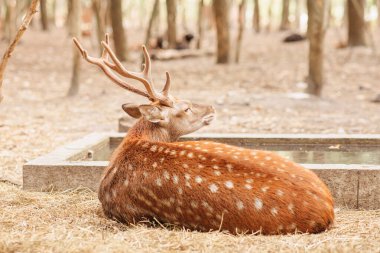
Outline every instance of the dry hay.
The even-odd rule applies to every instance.
[[[70,191],[55,193],[23,192],[19,187],[6,183],[0,183],[0,252],[144,252],[202,251],[213,252],[279,252],[303,252],[307,251],[318,252],[379,252],[380,246],[380,210],[374,211],[338,211],[336,223],[333,229],[325,233],[314,235],[301,234],[282,236],[241,235],[235,236],[219,232],[204,233],[187,231],[183,229],[166,229],[160,226],[150,227],[144,225],[128,226],[106,219],[102,214],[96,194],[86,189],[78,189]]]

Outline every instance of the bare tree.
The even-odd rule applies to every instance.
[[[176,0],[166,0],[167,12],[167,22],[168,28],[167,32],[168,38],[168,44],[169,48],[175,48],[176,46],[176,21]]]
[[[308,83],[307,92],[320,97],[321,93],[324,81],[323,71],[323,65],[324,39],[327,25],[326,22],[326,18],[328,14],[328,0],[308,0],[307,5],[309,18],[308,22],[309,40],[309,68],[307,82]]]
[[[289,17],[289,0],[283,0],[282,3],[282,14],[281,19],[280,30],[284,30],[289,29],[290,24]]]
[[[4,53],[2,59],[0,63],[0,102],[2,101],[3,97],[2,92],[2,88],[4,76],[4,74],[8,61],[24,33],[27,29],[33,17],[33,15],[38,11],[36,11],[38,4],[39,0],[32,0],[30,4],[29,8],[22,23],[17,32],[13,40],[8,47]]]
[[[258,33],[260,32],[260,7],[259,0],[254,0],[254,4],[253,17],[253,28],[257,34]]]
[[[347,1],[348,23],[348,45],[351,46],[363,46],[367,45],[365,34],[366,30],[365,24],[364,15],[365,0],[349,0]]]
[[[116,56],[122,61],[126,61],[127,59],[127,41],[123,25],[122,4],[122,0],[110,0],[110,6],[111,24],[113,32],[113,38],[115,49]]]
[[[7,41],[9,41],[15,36],[16,30],[16,15],[17,17],[16,8],[16,2],[12,0],[5,0],[5,6],[6,10],[5,11],[4,30],[4,37],[5,37]]]
[[[69,0],[70,2],[71,12],[69,15],[70,19],[71,19],[69,23],[71,27],[70,26],[71,35],[75,37],[80,38],[81,34],[81,11],[82,7],[81,5],[81,1],[77,0]],[[80,63],[80,52],[76,49],[74,45],[73,46],[73,55],[72,74],[71,78],[70,87],[67,94],[69,96],[73,96],[77,94],[79,90],[79,85]]]
[[[377,11],[378,15],[377,18],[378,24],[380,27],[380,0],[377,0]]]
[[[246,0],[241,0],[240,5],[239,3],[238,22],[238,32],[236,40],[236,41],[235,62],[238,63],[240,59],[240,52],[244,30],[245,24],[245,20],[246,4]]]
[[[96,28],[97,34],[97,38],[99,50],[101,53],[102,49],[100,42],[103,40],[103,37],[105,33],[105,23],[102,14],[102,3],[106,3],[106,2],[99,0],[92,0],[92,6],[93,12],[95,15],[97,30]]]
[[[222,64],[229,63],[230,55],[230,45],[229,22],[229,0],[213,0],[213,7],[215,20],[216,24],[217,42],[217,63]]]
[[[297,30],[299,30],[301,25],[300,21],[301,11],[301,0],[295,0],[295,26]]]
[[[45,0],[40,0],[40,8],[41,24],[42,30],[45,31],[49,30],[48,18],[47,9],[47,1]]]
[[[198,31],[198,38],[196,48],[199,49],[201,48],[203,36],[203,18],[204,4],[204,0],[199,0],[198,5],[198,19],[197,23]]]
[[[153,26],[155,21],[158,17],[159,11],[160,2],[159,0],[155,0],[154,3],[151,15],[149,21],[148,27],[146,33],[145,42],[145,44],[148,48],[151,37]]]

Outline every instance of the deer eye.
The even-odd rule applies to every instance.
[[[192,111],[191,110],[191,108],[189,107],[183,111],[188,112]]]

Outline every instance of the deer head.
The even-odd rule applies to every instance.
[[[149,99],[152,103],[139,105],[131,103],[123,104],[122,108],[131,117],[142,120],[146,126],[147,123],[152,127],[161,132],[160,136],[166,136],[165,141],[171,141],[175,140],[181,136],[195,131],[204,126],[210,124],[214,117],[215,110],[212,106],[208,105],[193,103],[190,101],[176,98],[169,94],[171,82],[170,74],[166,71],[166,82],[161,92],[155,89],[151,75],[151,61],[146,47],[142,46],[145,63],[141,72],[134,72],[126,70],[110,47],[108,34],[106,34],[105,41],[102,41],[103,51],[101,57],[97,58],[89,56],[87,52],[75,37],[73,40],[85,60],[90,63],[99,66],[104,73],[116,84],[125,89]],[[146,91],[140,90],[120,78],[122,77],[137,80],[143,84]]]

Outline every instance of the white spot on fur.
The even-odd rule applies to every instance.
[[[178,192],[181,196],[183,193],[183,191],[181,187],[178,188]]]
[[[277,196],[282,197],[284,194],[285,193],[281,190],[277,190],[276,193]]]
[[[170,152],[170,156],[171,155],[175,156],[176,155],[176,151],[174,150],[173,150]]]
[[[153,168],[156,168],[157,166],[157,162],[154,162],[152,165]]]
[[[265,186],[261,188],[261,191],[265,193],[265,191],[266,193],[269,188],[268,186],[267,186]]]
[[[195,177],[195,182],[199,184],[202,183],[203,180],[202,177],[198,176]]]
[[[253,189],[251,188],[253,187],[249,184],[245,184],[245,188],[249,190]]]
[[[193,158],[194,156],[195,155],[191,152],[187,154],[188,159],[189,158]]]
[[[274,217],[275,216],[279,213],[278,212],[277,208],[271,208],[271,213]]]
[[[236,204],[238,209],[238,210],[242,210],[244,207],[244,206],[243,202],[239,200],[239,202],[238,200]]]
[[[290,203],[288,206],[288,210],[293,214],[294,214],[294,204]]]
[[[214,173],[216,176],[220,176],[221,174],[221,172],[217,170],[215,170]]]
[[[182,156],[186,154],[186,150],[181,150],[183,151],[180,151],[179,155]]]
[[[168,171],[164,170],[163,175],[166,180],[170,180],[170,173],[169,175]]]
[[[127,167],[128,167],[129,170],[133,170],[133,168],[132,164],[129,163]]]
[[[185,174],[184,176],[186,180],[189,180],[191,178],[190,174],[186,173]]]
[[[179,179],[177,175],[173,175],[173,182],[174,184],[178,184],[179,180]]]
[[[203,169],[205,166],[201,164],[198,164],[198,168],[201,169]]]
[[[217,185],[216,184],[212,184],[208,186],[210,187],[209,188],[212,193],[216,193],[218,190],[219,189]]]
[[[246,183],[253,183],[253,179],[246,179],[246,181],[245,179]]]
[[[129,184],[129,180],[127,178],[124,182],[124,186],[127,187]]]
[[[271,156],[267,156],[266,155],[265,160],[269,161],[273,159],[272,158]]]
[[[187,169],[188,168],[189,168],[188,164],[184,163],[183,165],[182,163],[183,168]]]
[[[234,186],[233,182],[231,181],[227,181],[226,180],[225,185],[228,189],[232,189]]]
[[[263,206],[263,203],[261,199],[257,198],[255,198],[254,201],[254,205],[256,209],[257,210],[261,210]]]
[[[156,152],[157,150],[157,146],[156,145],[152,145],[150,149],[152,152]]]
[[[157,186],[161,186],[160,187],[162,186],[162,182],[160,178],[159,178],[155,180],[157,181],[156,182]]]
[[[158,148],[158,152],[162,152],[164,148],[165,147],[161,146]]]
[[[218,170],[219,169],[220,169],[218,165],[214,165],[213,168],[214,169]]]
[[[191,207],[196,208],[198,208],[198,203],[194,201],[191,201],[190,203]]]

